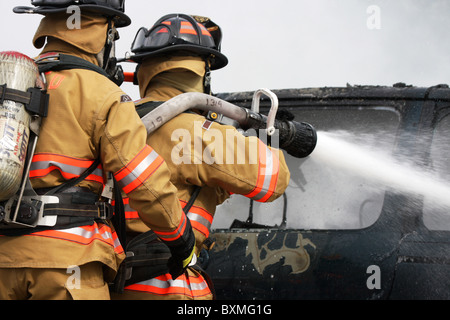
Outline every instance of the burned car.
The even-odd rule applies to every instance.
[[[271,299],[450,299],[450,206],[447,200],[450,196],[446,185],[450,172],[449,156],[450,104],[450,90],[446,84],[423,88],[399,83],[392,86],[349,86],[341,88],[318,88],[277,90],[273,91],[279,99],[279,109],[294,116],[296,121],[304,121],[313,125],[317,131],[318,138],[316,150],[308,157],[301,159],[285,154],[291,173],[291,181],[283,197],[270,204],[260,204],[235,194],[218,208],[213,225],[215,245],[203,262],[214,283],[218,299],[248,300]],[[244,108],[251,108],[253,92],[218,94],[219,98]],[[268,112],[270,105],[269,99],[261,98],[261,113]],[[330,134],[335,137],[334,142],[322,145]]]

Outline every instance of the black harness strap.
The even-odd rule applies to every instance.
[[[57,193],[61,193],[70,188],[85,180],[99,165],[101,162],[100,157],[93,162],[93,163],[85,172],[78,177],[77,178],[73,178],[58,186],[45,193],[45,195],[53,195]]]
[[[55,71],[59,71],[71,69],[79,69],[90,70],[98,73],[104,76],[119,86],[123,83],[124,79],[123,70],[120,66],[117,65],[117,59],[113,58],[110,59],[110,65],[108,70],[114,70],[110,74],[102,68],[83,59],[75,56],[67,55],[59,53],[52,54],[48,54],[36,60],[37,65],[38,64],[40,72]]]
[[[57,221],[55,226],[38,226],[31,228],[18,228],[0,229],[0,234],[7,236],[21,236],[41,231],[54,230],[58,230],[91,225],[95,222],[104,222],[111,219],[113,212],[112,206],[109,203],[98,201],[98,195],[91,192],[87,192],[82,190],[64,193],[60,193],[53,195],[59,199],[59,203],[45,203],[43,206],[43,216],[57,216]],[[42,195],[41,189],[36,190]]]
[[[58,71],[74,69],[81,69],[94,71],[104,76],[109,79],[108,75],[103,69],[98,66],[91,63],[81,58],[74,56],[57,53],[53,55],[46,55],[36,60],[38,66],[41,73],[51,71]]]
[[[190,212],[189,211],[192,207],[198,196],[201,191],[202,187],[198,186],[195,186],[195,188],[192,194],[190,199],[187,204],[184,208],[183,210],[186,215]]]
[[[114,198],[115,202],[114,209],[114,215],[111,220],[113,224],[118,237],[121,244],[124,249],[127,247],[126,230],[126,224],[125,211],[123,199],[122,194],[122,188],[118,184],[115,178],[113,178],[114,186]]]
[[[18,103],[22,103],[25,107],[26,111],[33,115],[37,115],[41,117],[47,117],[48,105],[49,97],[45,90],[41,90],[40,88],[29,88],[26,92],[10,88],[7,88],[7,84],[2,84],[4,85],[0,85],[0,104],[3,104],[5,100],[10,100]]]
[[[59,198],[59,203],[53,203],[45,204],[43,211],[43,216],[48,216],[55,215],[59,217],[84,217],[103,220],[108,220],[112,218],[113,214],[112,206],[109,203],[98,201],[98,195],[90,192],[76,192],[72,193],[61,193],[54,195]]]

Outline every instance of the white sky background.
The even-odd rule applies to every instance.
[[[169,13],[183,13],[207,16],[222,27],[223,34],[222,51],[229,59],[229,64],[226,68],[213,72],[213,92],[253,91],[263,87],[273,89],[353,85],[391,85],[398,82],[420,86],[428,86],[444,83],[450,84],[450,0],[277,0],[195,0],[191,1],[179,0],[156,1],[150,0],[126,0],[126,12],[134,20],[131,26],[120,30],[121,38],[117,44],[117,56],[122,57],[128,51],[138,29],[142,26],[149,28],[162,16]],[[42,16],[37,15],[18,15],[11,12],[15,5],[30,5],[30,0],[2,1],[0,5],[1,18],[0,23],[1,36],[0,51],[15,50],[33,56],[40,52],[31,45],[31,40]],[[139,98],[138,89],[128,84],[121,87],[135,99]],[[373,20],[375,12],[366,10],[372,5],[379,7],[379,20]],[[380,29],[369,29],[368,21],[379,25]],[[133,65],[127,63],[123,65],[126,71],[134,70]]]

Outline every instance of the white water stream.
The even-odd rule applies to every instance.
[[[350,174],[366,178],[372,182],[390,188],[396,192],[414,194],[425,196],[430,201],[437,202],[442,205],[450,206],[450,185],[447,181],[443,181],[435,174],[428,172],[427,169],[420,166],[415,166],[407,159],[399,160],[395,159],[390,155],[384,152],[382,148],[378,149],[369,143],[365,146],[348,142],[337,133],[318,132],[318,143],[316,148],[310,158],[326,166],[331,166],[337,169],[346,171]]]
[[[385,132],[369,134],[356,134],[344,131],[328,132],[319,131],[317,147],[310,156],[304,159],[286,157],[291,173],[291,182],[286,192],[287,198],[287,227],[294,229],[351,229],[367,227],[378,219],[383,206],[385,191],[391,191],[408,196],[412,195],[410,205],[415,205],[414,196],[423,196],[423,204],[417,202],[424,214],[424,223],[435,230],[450,230],[450,183],[444,179],[450,177],[448,158],[448,138],[433,146],[433,167],[417,165],[410,156],[391,156],[396,137]],[[219,208],[214,220],[214,227],[227,229],[235,218],[245,222],[248,216],[249,199],[239,196],[235,196]],[[281,197],[272,203],[254,203],[254,222],[262,224],[271,225],[280,224],[284,205]],[[416,146],[417,152],[410,151],[414,154],[422,152],[423,146],[429,146],[426,141],[422,141]]]

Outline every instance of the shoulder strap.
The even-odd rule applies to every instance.
[[[46,54],[35,60],[40,72],[57,71],[73,69],[82,69],[94,71],[108,78],[110,77],[103,69],[98,66],[91,63],[81,58],[69,55],[62,54],[58,53],[52,54]]]
[[[119,86],[123,83],[124,79],[123,68],[119,65],[117,65],[117,59],[114,58],[112,64],[114,67],[107,69],[112,71],[109,73],[104,70],[100,67],[85,60],[74,56],[57,53],[49,53],[51,54],[46,54],[37,59],[36,62],[38,64],[40,73],[45,72],[53,70],[57,71],[73,69],[81,69],[90,70],[98,73],[104,76],[114,83]]]
[[[150,101],[141,104],[137,104],[136,106],[136,110],[140,117],[141,118],[143,117],[158,107],[164,103],[165,102],[155,101]]]
[[[195,188],[192,194],[190,199],[187,204],[184,208],[183,210],[185,214],[188,214],[190,210],[197,198],[202,188],[203,187],[197,186],[195,186]]]
[[[117,235],[122,246],[125,250],[127,247],[127,240],[126,235],[127,231],[126,224],[125,210],[124,205],[122,194],[122,188],[118,185],[117,180],[113,177],[114,186],[113,191],[114,189],[114,198],[115,202],[114,209],[114,215],[111,221],[117,233]]]

